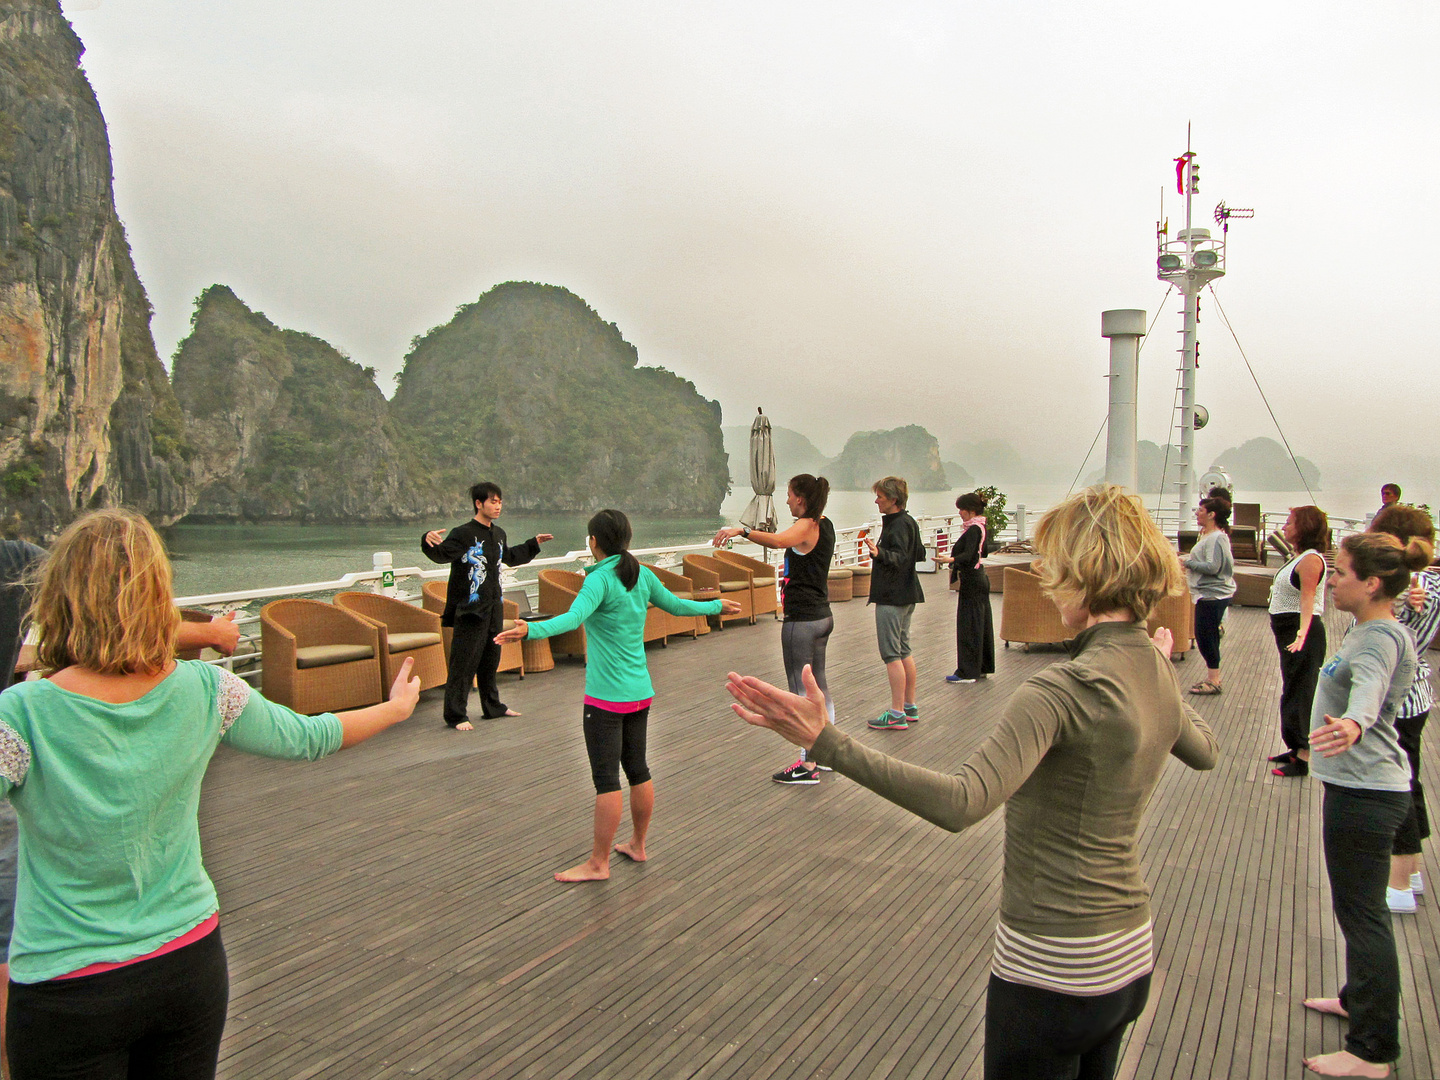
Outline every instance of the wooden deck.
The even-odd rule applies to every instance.
[[[588,853],[593,794],[578,726],[584,669],[572,662],[501,688],[524,718],[484,723],[470,736],[444,730],[433,691],[411,721],[365,745],[314,765],[269,762],[222,750],[209,771],[201,815],[207,863],[219,887],[233,991],[220,1075],[232,1078],[375,1077],[978,1077],[986,981],[999,893],[1001,814],[957,837],[932,827],[832,773],[819,787],[783,788],[767,778],[794,758],[779,738],[738,722],[721,687],[727,668],[782,680],[778,624],[768,621],[650,650],[659,703],[652,713],[650,759],[658,793],[649,864],[615,864],[610,882],[561,887],[550,876]],[[1224,644],[1225,695],[1196,701],[1223,741],[1217,770],[1196,774],[1172,761],[1150,808],[1142,853],[1155,904],[1157,957],[1150,1008],[1132,1032],[1120,1073],[1126,1077],[1266,1077],[1298,1074],[1300,1056],[1340,1047],[1341,1022],[1304,1013],[1302,996],[1335,993],[1343,961],[1320,853],[1317,782],[1271,778],[1264,757],[1277,749],[1278,663],[1263,611],[1234,609]],[[914,762],[951,769],[985,736],[1013,687],[1056,656],[1001,649],[997,677],[975,686],[947,686],[940,679],[953,668],[953,599],[936,577],[914,623],[924,720],[908,732],[870,733],[863,724],[887,703],[868,607],[838,603],[828,667],[842,727]],[[1417,915],[1396,917],[1403,976],[1402,1078],[1440,1075],[1440,895],[1427,894]],[[1203,673],[1194,651],[1180,673],[1187,683]],[[1431,754],[1426,780],[1440,792]]]

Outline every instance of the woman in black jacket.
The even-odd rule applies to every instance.
[[[965,527],[952,546],[951,555],[937,558],[937,562],[951,564],[952,589],[958,584],[957,627],[957,667],[955,673],[946,677],[949,683],[972,683],[995,672],[993,623],[987,574],[982,565],[986,546],[988,523],[984,515],[986,501],[977,491],[961,495],[955,502]]]

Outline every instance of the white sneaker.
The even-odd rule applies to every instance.
[[[1386,893],[1387,906],[1392,913],[1414,913],[1418,910],[1413,891],[1409,889],[1397,890],[1387,886]]]
[[[1418,871],[1410,875],[1410,885],[1412,893],[1418,895],[1424,893],[1424,886],[1422,872]]]

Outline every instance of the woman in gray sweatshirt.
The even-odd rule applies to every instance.
[[[1207,678],[1189,688],[1191,694],[1212,695],[1221,693],[1220,653],[1220,629],[1225,611],[1235,593],[1234,564],[1228,532],[1231,505],[1228,500],[1212,497],[1201,501],[1194,515],[1201,534],[1185,561],[1189,586],[1195,605],[1194,633],[1196,644],[1207,664]]]
[[[1343,1050],[1306,1059],[1306,1067],[1324,1076],[1386,1077],[1399,1054],[1400,973],[1386,896],[1394,837],[1412,805],[1409,767],[1395,728],[1396,712],[1411,688],[1417,664],[1413,639],[1395,619],[1392,603],[1408,586],[1411,572],[1428,566],[1434,547],[1416,536],[1405,543],[1383,532],[1347,536],[1335,560],[1333,596],[1336,607],[1355,616],[1356,623],[1321,670],[1312,707],[1310,773],[1324,783],[1322,835],[1334,913],[1346,942],[1346,982],[1336,998],[1308,998],[1306,1008],[1350,1019]]]
[[[1171,661],[1168,630],[1148,639],[1144,622],[1162,596],[1180,591],[1179,569],[1173,550],[1136,497],[1115,486],[1089,488],[1047,513],[1034,534],[1044,586],[1077,636],[1070,644],[1071,657],[1029,678],[1011,698],[997,727],[953,776],[913,766],[856,742],[828,723],[823,694],[805,671],[806,697],[789,694],[758,679],[731,674],[729,684],[739,716],[811,751],[813,759],[946,830],[961,831],[1005,805],[1004,888],[987,995],[985,1075],[988,1079],[1047,1076],[1113,1077],[1125,1030],[1146,1004],[1153,961],[1149,892],[1140,870],[1137,842],[1145,808],[1171,755],[1197,770],[1214,768],[1218,746],[1206,724],[1183,702]]]

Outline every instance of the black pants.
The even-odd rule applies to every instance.
[[[649,706],[634,712],[615,712],[586,703],[583,714],[583,730],[593,781],[598,795],[621,790],[619,775],[622,766],[631,788],[652,779],[646,761],[646,746]]]
[[[446,723],[452,727],[467,720],[467,703],[472,680],[477,681],[483,717],[487,719],[504,716],[508,707],[500,701],[496,677],[502,648],[494,642],[494,637],[501,632],[503,624],[503,608],[497,604],[492,610],[475,614],[456,615],[448,664],[443,716]]]
[[[1411,803],[1410,793],[1348,788],[1326,783],[1323,807],[1323,842],[1334,913],[1345,939],[1346,981],[1338,997],[1350,1016],[1344,1049],[1369,1063],[1389,1063],[1399,1059],[1399,966],[1386,895],[1393,841]]]
[[[1281,738],[1290,751],[1309,749],[1308,736],[1310,729],[1312,704],[1320,670],[1326,658],[1327,640],[1324,625],[1319,617],[1313,617],[1301,652],[1293,653],[1287,650],[1298,634],[1301,618],[1299,613],[1270,614],[1271,627],[1279,653],[1281,677],[1280,716]]]
[[[1394,855],[1411,855],[1421,853],[1421,841],[1431,836],[1420,773],[1421,737],[1428,715],[1428,710],[1415,716],[1395,719],[1399,744],[1408,757],[1410,770],[1411,806],[1397,833],[1393,848]]]
[[[7,1017],[8,1053],[13,1080],[141,1080],[211,1080],[215,1075],[228,1004],[228,970],[219,928],[205,937],[171,953],[106,972],[74,979],[30,984],[10,983]]]
[[[1109,994],[1091,997],[1068,995],[1009,982],[992,974],[988,984],[984,1056],[986,1080],[1109,1080],[1114,1076],[1125,1029],[1144,1012],[1152,976],[1148,974]]]
[[[957,660],[956,676],[963,679],[975,679],[995,672],[993,617],[989,597],[988,577],[984,569],[968,568],[960,571],[956,622]]]
[[[1230,598],[1216,600],[1210,599],[1199,599],[1195,606],[1194,635],[1197,646],[1209,669],[1216,670],[1220,669],[1220,627],[1226,609],[1230,603]]]

